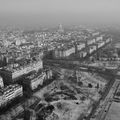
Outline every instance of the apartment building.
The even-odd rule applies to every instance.
[[[53,54],[55,58],[64,58],[69,56],[74,53],[75,53],[75,47],[71,46],[66,46],[68,47],[62,47],[55,50]]]
[[[13,84],[15,85],[10,85],[4,88],[0,91],[0,107],[5,105],[9,102],[11,102],[11,100],[15,100],[14,99],[23,95],[23,90],[22,86],[21,86],[17,84]]]

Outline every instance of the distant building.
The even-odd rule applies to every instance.
[[[23,94],[23,90],[22,86],[21,86],[17,84],[13,84],[15,85],[10,85],[2,89],[1,88],[0,95],[0,107],[5,105],[12,100],[19,96],[22,96]]]
[[[82,58],[86,57],[87,55],[87,51],[83,50],[85,51],[82,51],[79,53],[79,57]]]
[[[102,41],[103,40],[103,36],[102,35],[97,37],[96,38],[96,43],[98,41]]]
[[[59,24],[58,31],[59,33],[63,33],[64,31],[62,24]]]
[[[95,50],[96,52],[96,48],[97,49],[95,45],[92,45],[88,47],[88,53],[90,54],[94,52]]]
[[[47,75],[43,72],[39,73],[34,73],[29,76],[27,76],[23,82],[24,85],[22,85],[26,88],[24,89],[29,88],[30,90],[34,90],[38,88],[38,86],[42,85],[40,86],[42,86],[45,78],[46,76]]]
[[[97,48],[100,48],[104,46],[105,44],[105,42],[103,41],[99,41],[95,44],[97,44]]]
[[[21,40],[17,39],[16,38],[15,44],[18,46],[21,44]]]
[[[54,58],[64,58],[69,56],[74,53],[75,53],[75,47],[67,47],[65,48],[64,46],[63,48],[59,48],[54,50],[53,54]]]
[[[83,49],[84,47],[85,49],[85,43],[81,43],[77,44],[77,50],[79,51]]]
[[[96,42],[95,39],[89,39],[91,40],[87,40],[87,45],[91,45],[95,43]]]
[[[1,76],[2,76],[5,83],[7,84],[12,83],[17,80],[18,80],[18,78],[29,73],[33,71],[40,71],[38,70],[43,68],[43,61],[41,60],[33,63],[31,63],[25,66],[17,66],[13,65],[5,67],[4,69],[0,71]]]
[[[97,32],[94,32],[93,31],[92,36],[97,36],[101,33]]]

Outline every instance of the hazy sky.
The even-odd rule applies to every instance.
[[[55,25],[61,23],[69,25],[69,24],[73,24],[73,25],[77,24],[81,24],[85,23],[90,24],[99,24],[97,23],[104,24],[120,24],[120,0],[0,0],[0,24],[14,24],[33,25]]]

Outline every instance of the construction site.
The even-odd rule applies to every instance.
[[[22,104],[18,107],[19,106],[15,107],[21,110],[15,110],[20,113],[16,114],[16,117],[14,117],[14,120],[82,120],[85,118],[87,118],[93,109],[95,104],[96,103],[101,99],[102,95],[105,91],[105,89],[109,81],[102,76],[94,73],[77,71],[76,72],[73,70],[61,69],[62,75],[59,75],[59,78],[55,80],[45,87],[34,93],[31,98]],[[7,120],[5,116],[11,116],[11,120],[12,118],[13,112],[15,113],[14,109],[10,110],[10,111],[0,118],[2,120]]]

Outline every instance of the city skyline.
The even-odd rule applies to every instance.
[[[0,2],[0,54],[0,120],[19,120],[17,119],[26,120],[32,120],[30,119],[39,120],[79,120],[77,119],[86,120],[105,120],[110,119],[115,120],[119,120],[120,116],[119,114],[120,108],[120,31],[119,14],[120,10],[118,6],[120,1],[114,0],[109,1],[107,0],[102,1],[94,0],[89,1],[75,0],[43,0],[45,1],[39,0],[18,0],[4,0]]]

